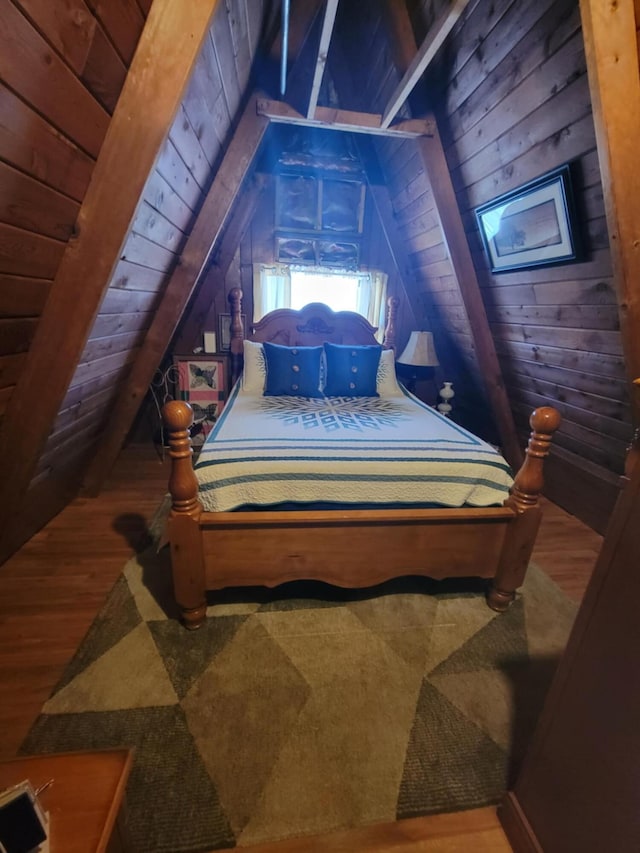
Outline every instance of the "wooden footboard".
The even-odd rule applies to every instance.
[[[274,586],[295,579],[314,579],[345,587],[368,587],[398,576],[415,574],[436,578],[476,576],[492,580],[487,597],[490,608],[506,610],[524,578],[541,518],[539,499],[543,484],[542,468],[553,434],[561,420],[555,409],[544,407],[533,412],[530,421],[532,430],[523,465],[517,474],[510,495],[502,507],[473,508],[349,510],[282,512],[277,511],[205,513],[198,499],[197,482],[192,466],[189,430],[193,413],[184,402],[169,402],[163,412],[170,440],[172,465],[169,487],[173,499],[169,529],[175,595],[187,628],[196,628],[204,621],[207,589],[254,585]]]

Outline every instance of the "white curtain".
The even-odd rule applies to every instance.
[[[253,322],[255,323],[272,310],[279,308],[291,307],[291,280],[289,266],[285,264],[266,264],[254,263],[253,268]]]
[[[374,270],[359,276],[358,289],[358,299],[356,311],[364,316],[373,325],[378,327],[376,337],[381,343],[383,339],[386,316],[387,273]]]
[[[291,307],[292,295],[291,274],[289,264],[266,264],[256,263],[253,267],[253,290],[254,304],[253,323],[257,322],[266,314],[274,309]],[[387,274],[376,270],[357,273],[357,288],[356,303],[352,309],[361,314],[374,326],[378,328],[376,338],[382,343],[386,316]],[[316,275],[337,275],[337,273],[310,269]],[[353,277],[353,272],[344,274]]]

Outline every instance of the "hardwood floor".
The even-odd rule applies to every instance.
[[[0,569],[0,759],[14,756],[29,729],[103,603],[127,559],[149,541],[148,526],[166,491],[168,461],[162,461],[152,447],[132,446],[123,450],[108,484],[98,498],[77,498]],[[347,841],[338,838],[335,846],[296,848],[301,850],[388,850],[392,849],[432,851],[509,850],[492,808],[452,815],[420,819],[411,838],[388,836],[388,846],[375,846],[370,833],[362,837],[366,847],[344,845],[361,843],[354,837]],[[545,516],[532,559],[573,599],[580,602],[603,538],[553,504],[545,500]],[[378,829],[378,840],[394,830],[383,828]],[[264,848],[272,853],[274,846]]]

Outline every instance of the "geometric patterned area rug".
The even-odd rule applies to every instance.
[[[130,831],[136,853],[178,853],[213,850],[497,803],[523,755],[577,609],[542,572],[531,566],[523,592],[507,613],[497,615],[486,606],[481,587],[474,582],[438,583],[411,577],[363,591],[346,591],[316,583],[294,583],[275,589],[226,590],[215,594],[202,629],[188,633],[179,623],[171,603],[168,551],[151,548],[130,561],[21,748],[24,754],[129,746],[135,747],[134,765],[127,792]]]

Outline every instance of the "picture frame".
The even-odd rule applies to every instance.
[[[565,164],[535,179],[476,208],[475,213],[482,240],[492,273],[496,273],[576,262],[579,255],[579,245],[577,223],[569,163]]]
[[[231,337],[231,314],[227,313],[218,314],[218,346],[220,351],[225,353],[230,351]],[[242,313],[241,318],[243,329],[246,335],[247,326],[246,325],[246,315]]]
[[[228,396],[229,373],[227,356],[222,355],[175,355],[173,359],[176,385],[174,394],[176,399],[188,402],[194,410],[194,425],[192,429],[192,437],[205,439],[222,412]],[[195,439],[194,444],[200,443]]]

